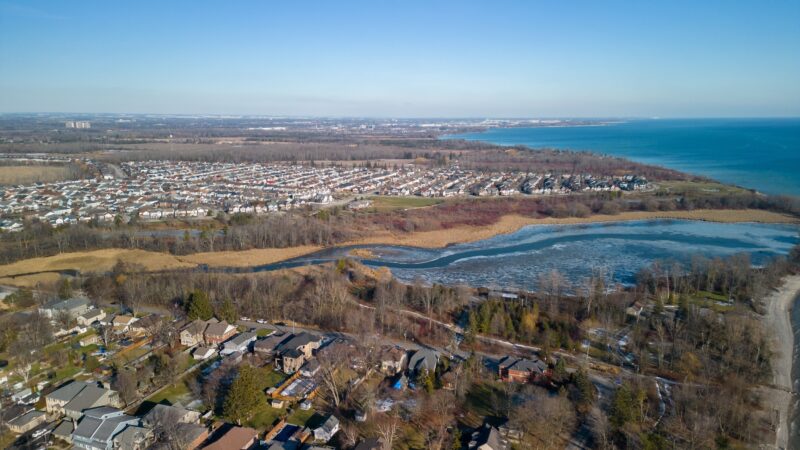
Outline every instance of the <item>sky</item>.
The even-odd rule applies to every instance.
[[[800,116],[800,1],[550,1],[234,1],[78,1],[0,1],[0,112],[58,112],[390,117],[737,117]]]

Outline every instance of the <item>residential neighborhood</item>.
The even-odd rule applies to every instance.
[[[0,186],[0,228],[6,231],[21,230],[23,218],[34,218],[55,226],[83,223],[101,223],[128,222],[132,220],[157,221],[172,219],[197,219],[224,213],[268,214],[309,205],[326,205],[338,200],[370,195],[438,197],[541,195],[562,195],[574,192],[597,191],[632,191],[646,188],[649,184],[645,178],[636,175],[612,176],[597,174],[568,174],[513,172],[490,172],[462,169],[457,166],[431,168],[409,164],[379,167],[301,165],[284,163],[264,164],[212,163],[179,161],[143,161],[122,163],[118,175],[98,169],[102,176],[76,180],[15,186]],[[347,206],[354,210],[370,207],[369,201],[357,200]],[[89,160],[84,163],[106,167]]]

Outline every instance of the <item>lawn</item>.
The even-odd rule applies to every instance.
[[[68,365],[55,371],[55,376],[53,380],[52,380],[55,385],[58,382],[69,378],[73,378],[77,373],[81,371],[81,368],[73,365]]]
[[[270,387],[274,387],[278,385],[285,380],[287,376],[281,372],[274,370],[271,366],[266,366],[258,369],[258,379],[260,383],[259,388],[263,391]]]
[[[256,333],[258,337],[264,337],[270,335],[274,330],[270,328],[260,328],[262,329],[258,329],[258,330]]]
[[[269,429],[282,417],[286,414],[286,409],[281,409],[273,408],[267,403],[265,398],[263,403],[260,404],[256,411],[250,419],[243,424],[261,431]]]
[[[400,209],[408,209],[432,206],[440,203],[444,200],[434,198],[420,197],[415,197],[409,196],[405,197],[393,196],[378,196],[369,198],[373,202],[370,210],[379,212],[390,211]]]
[[[160,403],[164,401],[174,404],[182,401],[187,396],[191,393],[185,382],[181,381],[164,389],[148,399],[146,399],[154,403]]]
[[[305,426],[308,421],[315,413],[314,409],[307,410],[303,410],[299,408],[295,408],[292,413],[288,416],[286,421],[291,424],[301,426]]]

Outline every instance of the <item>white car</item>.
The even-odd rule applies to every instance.
[[[268,322],[264,319],[257,319],[256,322],[260,324],[265,324]]]
[[[33,438],[36,439],[48,433],[50,431],[46,428],[43,428],[36,431],[32,434]]]

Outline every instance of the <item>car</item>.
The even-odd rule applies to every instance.
[[[240,319],[242,321],[251,321],[251,319],[250,318],[245,316],[241,316]]]
[[[255,321],[259,324],[265,324],[268,322],[264,319],[258,319]]]
[[[43,436],[49,432],[50,431],[46,428],[42,428],[34,432],[32,435],[33,438],[36,439]]]

